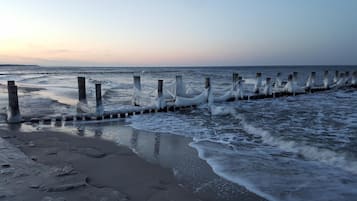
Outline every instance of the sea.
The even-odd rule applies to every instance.
[[[324,201],[328,200],[349,201],[357,200],[357,89],[343,88],[321,92],[287,97],[214,103],[219,110],[213,114],[207,104],[202,104],[196,108],[173,112],[136,115],[128,118],[107,123],[62,125],[77,130],[79,134],[86,128],[90,130],[96,135],[105,135],[121,144],[127,144],[140,156],[145,157],[145,152],[159,153],[158,140],[161,136],[161,148],[169,153],[179,152],[178,141],[163,143],[168,136],[181,136],[181,141],[193,150],[195,154],[211,168],[217,177],[243,187],[255,194],[271,201],[301,201],[305,200]],[[77,114],[78,100],[77,76],[86,76],[88,111],[96,112],[95,93],[95,83],[102,83],[103,111],[133,108],[132,100],[134,95],[133,76],[141,75],[141,104],[145,106],[153,105],[156,101],[158,80],[164,80],[164,96],[168,101],[175,89],[176,75],[182,75],[185,91],[193,97],[204,90],[206,77],[210,77],[213,96],[220,96],[232,88],[232,73],[238,73],[245,80],[243,88],[246,95],[252,94],[257,72],[261,72],[263,80],[267,77],[275,78],[280,71],[283,82],[293,72],[298,72],[297,81],[298,86],[304,86],[310,73],[316,71],[316,86],[323,86],[323,72],[329,70],[329,79],[331,83],[336,69],[340,72],[352,72],[357,70],[357,66],[288,66],[210,67],[55,67],[33,66],[1,66],[0,71],[0,124],[5,125],[8,101],[6,84],[8,80],[15,80],[18,87],[20,111],[22,116],[37,117]],[[140,143],[131,141],[136,136],[125,136],[116,121],[121,121],[120,126],[127,129],[140,131],[140,138],[149,138],[144,135],[153,135],[153,150],[140,148]],[[197,165],[189,165],[190,161],[181,160],[185,163],[172,168],[174,173],[179,176],[183,172],[196,172],[190,175],[193,179],[201,177]],[[186,154],[182,152],[165,156],[178,163]],[[226,192],[220,200],[234,200],[232,194]],[[210,188],[220,188],[217,192],[229,187],[212,184]],[[211,184],[201,184],[194,189],[197,191]],[[154,155],[149,161],[161,160]]]

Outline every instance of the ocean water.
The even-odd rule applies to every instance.
[[[152,114],[134,116],[126,119],[126,123],[133,128],[157,133],[161,135],[181,135],[194,139],[189,145],[198,151],[199,157],[208,163],[216,174],[225,179],[243,186],[249,190],[269,200],[290,200],[294,201],[305,200],[357,200],[357,89],[340,89],[325,92],[273,99],[254,100],[215,104],[213,113],[210,114],[208,105],[203,105],[194,110]],[[323,85],[323,70],[330,70],[330,81],[335,70],[355,72],[357,67],[304,66],[306,67],[238,67],[194,68],[122,68],[20,67],[0,67],[0,107],[3,120],[7,104],[6,80],[15,80],[19,88],[19,100],[22,116],[54,116],[76,113],[77,97],[77,75],[86,76],[88,104],[91,111],[95,111],[94,83],[101,80],[104,107],[107,111],[130,107],[133,93],[133,75],[141,75],[142,87],[142,104],[149,105],[155,103],[157,79],[164,79],[164,93],[168,98],[175,85],[175,75],[182,75],[186,90],[195,95],[204,90],[204,77],[210,77],[215,97],[223,94],[232,86],[232,72],[238,72],[245,81],[244,89],[246,94],[252,93],[255,73],[262,72],[263,77],[275,77],[277,72],[281,72],[284,81],[289,73],[298,72],[298,84],[303,87],[311,71],[317,72],[316,85]]]

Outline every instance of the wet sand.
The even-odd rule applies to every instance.
[[[208,200],[222,200],[216,191],[220,191],[228,184],[212,172],[207,164],[201,160],[197,164],[197,158],[192,169],[207,172],[200,175],[196,173],[186,174],[189,170],[182,171],[171,166],[167,161],[162,159],[158,162],[147,162],[137,155],[145,155],[145,145],[134,144],[144,149],[137,149],[137,154],[127,147],[118,145],[114,142],[99,138],[84,137],[48,130],[28,132],[0,130],[0,136],[15,146],[25,154],[22,158],[23,163],[9,158],[9,167],[3,166],[1,170],[14,168],[14,172],[5,173],[0,176],[6,178],[0,181],[0,187],[6,186],[5,190],[0,188],[0,200],[76,200],[151,200],[155,201],[166,200]],[[238,188],[238,193],[223,200],[264,200],[237,185],[232,184],[231,188]],[[169,140],[176,142],[180,139],[187,143],[185,139],[165,136],[161,140],[162,148],[170,146]],[[199,177],[204,177],[204,184],[200,183],[198,189],[192,181],[194,176]],[[180,155],[171,156],[167,153],[162,155],[180,162]],[[177,149],[177,153],[188,154],[194,154],[192,148],[185,151]],[[135,134],[140,136],[140,132]]]

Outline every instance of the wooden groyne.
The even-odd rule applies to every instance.
[[[133,77],[134,84],[133,107],[125,110],[103,111],[103,104],[102,100],[101,83],[95,83],[95,87],[96,113],[86,113],[78,110],[78,114],[60,116],[36,118],[27,116],[21,117],[19,105],[18,101],[17,88],[14,81],[8,81],[8,110],[7,123],[20,123],[25,122],[61,125],[65,122],[100,121],[113,119],[123,119],[134,115],[138,115],[161,112],[172,112],[180,110],[185,110],[192,109],[198,106],[198,103],[187,104],[185,105],[176,104],[175,99],[185,96],[182,86],[182,75],[176,77],[176,88],[174,100],[166,101],[163,96],[164,80],[158,80],[157,95],[158,104],[155,106],[140,106],[140,98],[139,94],[141,90],[141,80],[139,75]],[[274,83],[272,78],[267,77],[263,86],[262,81],[262,74],[258,72],[255,81],[253,95],[243,95],[243,89],[244,79],[236,72],[232,74],[232,94],[226,97],[218,98],[219,100],[229,102],[247,100],[255,100],[271,98],[275,98],[300,95],[325,91],[336,89],[357,88],[357,71],[353,72],[351,77],[348,71],[343,73],[336,72],[332,83],[328,79],[329,72],[325,70],[324,75],[323,86],[316,86],[315,82],[316,76],[316,72],[312,72],[308,78],[305,87],[297,86],[297,82],[298,72],[290,73],[286,82],[280,81],[281,73],[277,73]],[[85,77],[78,77],[78,100],[79,104],[87,104],[86,85]],[[211,81],[208,76],[205,80],[204,90],[208,93],[203,103],[209,103],[212,89]],[[212,100],[217,97],[211,97]]]

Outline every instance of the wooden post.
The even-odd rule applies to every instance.
[[[134,90],[133,99],[133,103],[135,106],[139,106],[140,105],[140,101],[141,85],[141,80],[140,76],[135,76],[133,77],[134,83]]]
[[[183,82],[182,75],[176,75],[176,96],[182,96],[184,95],[183,86]]]
[[[324,88],[327,89],[329,88],[329,71],[325,70],[327,71],[324,71],[324,77],[323,81],[324,85]]]
[[[15,86],[15,81],[11,80],[9,81],[8,82],[8,86]]]
[[[163,80],[158,80],[158,92],[157,90],[158,94],[158,97],[161,98],[162,98],[163,94]]]
[[[85,77],[78,77],[78,92],[79,96],[78,97],[80,102],[87,102],[86,99],[86,92]]]
[[[277,88],[281,87],[282,85],[281,76],[281,72],[278,72],[275,80],[274,87]]]
[[[336,70],[335,73],[333,80],[334,83],[337,83],[339,79],[339,71]]]
[[[311,89],[314,87],[316,75],[316,72],[311,72],[310,76],[309,76],[307,81],[306,84],[306,89],[309,90],[310,94],[311,93]]]
[[[239,79],[237,78],[239,78],[239,74],[237,73],[233,73],[232,76],[232,82],[233,86],[232,84],[233,90],[236,90],[237,88]]]
[[[254,93],[258,94],[260,90],[261,84],[261,75],[263,75],[259,72],[257,73],[256,74],[256,82],[254,88]]]
[[[102,98],[101,89],[101,85],[100,83],[96,83],[95,85],[96,95],[96,106],[98,107],[102,106]]]
[[[271,79],[272,78],[268,77],[266,79],[266,84],[264,90],[264,94],[267,96],[271,95]]]
[[[210,82],[210,78],[208,77],[206,78],[205,79],[205,89],[209,89],[211,85]]]
[[[345,83],[347,87],[350,83],[350,73],[351,72],[347,71],[345,73]]]
[[[298,85],[298,72],[293,72],[293,81],[296,86]]]
[[[352,78],[351,82],[352,86],[356,87],[357,85],[357,71],[354,71],[352,74]]]
[[[8,114],[7,119],[8,123],[19,123],[21,122],[21,118],[18,101],[18,93],[17,86],[15,86],[15,82],[13,81],[9,81],[8,84],[8,106],[9,106],[8,110]]]
[[[208,77],[206,78],[205,79],[205,89],[209,90],[208,91],[207,100],[207,102],[209,102],[211,97],[210,98],[211,92],[211,87],[210,78]]]

